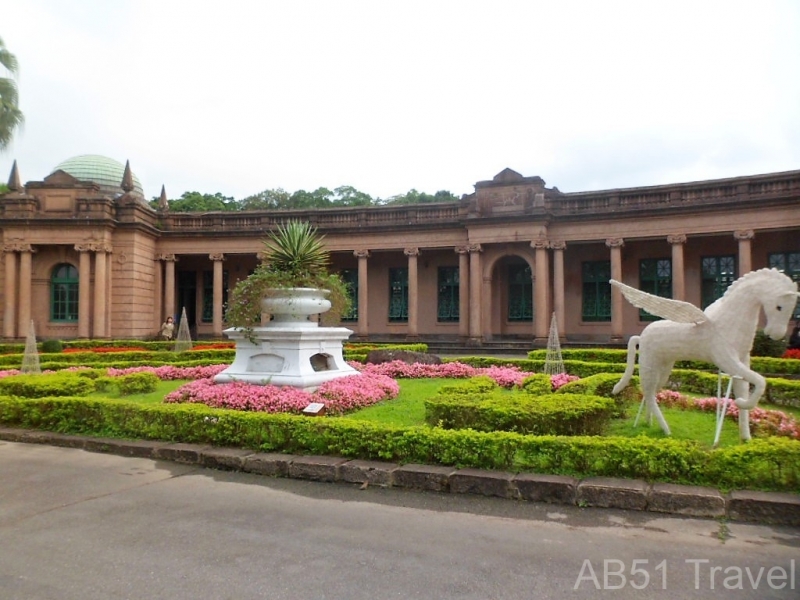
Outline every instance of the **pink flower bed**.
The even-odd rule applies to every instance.
[[[569,375],[565,373],[551,375],[551,384],[554,391],[565,385],[573,381],[577,381],[579,377],[573,375]]]
[[[392,378],[378,374],[361,374],[363,375],[342,377],[322,384],[315,392],[311,393],[294,388],[267,385],[263,386],[238,382],[223,384],[216,384],[209,378],[196,380],[183,386],[166,396],[164,401],[168,403],[202,403],[211,407],[275,413],[279,412],[300,413],[310,402],[320,402],[325,404],[327,414],[336,414],[370,405],[380,401],[396,397],[399,392],[399,386]]]
[[[349,363],[355,368],[363,373],[376,373],[394,378],[469,378],[481,375],[489,376],[501,386],[507,388],[512,388],[521,384],[524,379],[533,374],[521,370],[515,366],[507,366],[475,367],[457,362],[444,363],[435,365],[422,364],[418,363],[408,364],[401,361],[393,361],[388,363],[363,365],[359,363]]]
[[[108,368],[107,375],[111,377],[115,377],[133,373],[146,372],[154,374],[162,380],[197,379],[210,378],[216,375],[230,365],[218,365],[187,367],[178,367],[167,365],[156,367],[143,366],[118,369],[116,368]]]
[[[791,415],[779,410],[757,408],[751,410],[749,415],[752,433],[758,434],[788,437],[793,439],[800,440],[800,424]],[[704,411],[716,411],[718,398],[706,398],[692,399],[675,391],[663,390],[657,394],[657,401],[664,406],[677,407],[684,409],[696,409]],[[731,400],[725,414],[738,422],[739,409]]]

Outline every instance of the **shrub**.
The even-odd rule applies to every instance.
[[[65,371],[56,373],[32,375],[15,375],[0,379],[0,395],[18,396],[29,398],[36,398],[50,396],[82,396],[91,393],[96,388],[91,378],[83,376],[77,372],[69,372]]]
[[[537,395],[550,394],[553,390],[553,388],[550,376],[545,374],[534,374],[525,378],[520,386],[521,390],[528,394]]]
[[[800,487],[800,443],[786,438],[755,439],[747,444],[707,451],[695,442],[670,439],[601,437],[532,436],[506,432],[483,432],[420,427],[400,428],[342,418],[329,419],[213,409],[200,405],[139,405],[131,402],[72,398],[4,398],[0,400],[0,424],[74,434],[151,439],[241,447],[257,451],[305,454],[328,454],[350,458],[559,474],[587,477],[592,476],[621,477],[719,487],[723,489],[761,489],[796,492]]]
[[[120,394],[121,395],[144,394],[154,392],[156,389],[160,380],[155,374],[147,372],[138,372],[121,376],[115,379],[114,382]]]
[[[44,353],[57,353],[62,352],[64,347],[62,342],[57,339],[48,339],[41,342],[40,347],[40,351]]]
[[[787,347],[786,339],[774,340],[765,334],[762,329],[756,332],[751,351],[751,356],[781,358]]]
[[[596,435],[602,432],[610,419],[614,408],[613,400],[593,396],[573,394],[550,394],[534,396],[526,393],[500,394],[495,393],[466,397],[456,394],[441,394],[425,402],[426,423],[448,429],[473,429],[479,431],[507,431],[538,435]]]

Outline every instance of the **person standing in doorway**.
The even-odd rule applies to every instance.
[[[168,316],[164,322],[161,327],[161,336],[167,341],[172,341],[174,334],[174,321],[172,316]]]

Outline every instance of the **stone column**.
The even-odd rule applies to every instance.
[[[738,260],[739,264],[738,275],[740,277],[752,270],[752,256],[751,241],[754,237],[754,231],[750,229],[746,230],[739,230],[734,233],[735,240],[738,240]]]
[[[106,295],[107,277],[107,247],[102,244],[98,244],[95,248],[95,259],[94,306],[93,331],[92,338],[102,338],[107,337],[106,323],[107,309],[107,299]]]
[[[554,287],[553,291],[554,309],[559,336],[560,339],[566,339],[565,322],[565,284],[564,261],[564,251],[566,248],[566,241],[554,240],[549,243],[549,247],[553,250],[553,265]]]
[[[419,248],[407,248],[403,251],[408,258],[408,322],[407,335],[410,337],[418,337],[418,257],[420,253]]]
[[[165,262],[164,302],[164,315],[160,318],[164,319],[168,316],[175,316],[175,306],[176,302],[175,287],[175,264],[177,260],[174,254],[163,254],[158,258]]]
[[[224,254],[220,253],[209,254],[209,258],[213,263],[213,295],[212,332],[215,337],[222,337],[223,325],[223,266]]]
[[[685,283],[684,248],[687,238],[684,234],[667,235],[667,241],[671,246],[672,268],[672,293],[673,299],[684,301],[686,300]]]
[[[18,329],[18,333],[19,337],[26,336],[29,330],[31,318],[32,266],[32,256],[35,251],[29,244],[22,244],[20,248],[19,292]]]
[[[5,254],[4,311],[3,336],[7,338],[16,338],[16,299],[18,289],[17,282],[17,248],[13,245],[6,245],[3,250]]]
[[[612,286],[611,293],[612,316],[611,327],[611,341],[622,341],[623,337],[623,298],[621,292],[618,288]],[[610,238],[606,240],[606,246],[610,248],[611,260],[611,278],[622,282],[622,267],[621,250],[624,245],[624,240],[621,238]]]
[[[549,321],[548,316],[549,278],[548,243],[546,239],[542,238],[530,242],[531,247],[535,248],[535,272],[533,300],[534,304],[534,335],[536,340],[545,341],[548,339],[548,329]]]
[[[91,306],[91,256],[89,252],[89,248],[84,244],[77,244],[74,249],[79,253],[79,261],[78,276],[79,280],[78,303],[78,337],[83,338],[90,338]]]
[[[362,249],[354,251],[354,255],[358,258],[358,320],[357,324],[359,337],[365,337],[369,335],[368,314],[368,260],[370,256],[369,250]]]
[[[481,256],[482,248],[480,244],[474,244],[469,246],[469,266],[470,270],[469,281],[469,337],[472,342],[480,345],[482,333],[481,312],[481,289],[482,285],[481,260]]]
[[[469,337],[469,283],[470,279],[469,274],[469,248],[466,246],[460,246],[455,248],[455,252],[459,255],[459,335],[463,338]]]
[[[160,332],[160,326],[165,316],[163,305],[164,300],[163,283],[163,274],[164,270],[162,265],[162,261],[157,257],[154,261],[154,284],[153,295],[155,303],[152,318],[152,327]]]

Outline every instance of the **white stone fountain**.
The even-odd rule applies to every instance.
[[[236,354],[233,363],[213,379],[218,383],[227,383],[237,381],[263,385],[289,386],[311,391],[326,381],[359,373],[344,361],[342,344],[353,332],[345,327],[320,327],[316,321],[310,321],[309,316],[323,313],[330,309],[331,303],[326,297],[329,291],[310,288],[290,288],[264,298],[261,302],[262,312],[272,314],[272,320],[266,325],[247,330],[232,328],[225,330],[225,335],[236,342]]]

